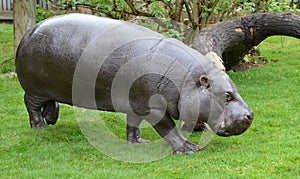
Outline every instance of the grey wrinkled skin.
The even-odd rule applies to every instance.
[[[188,141],[177,129],[173,119],[179,119],[187,124],[192,123],[206,122],[219,136],[227,136],[240,134],[250,127],[253,117],[253,113],[238,93],[237,88],[226,73],[214,67],[212,63],[199,53],[176,40],[167,38],[148,29],[126,22],[88,15],[78,14],[70,14],[50,18],[38,24],[25,35],[18,48],[16,58],[16,71],[21,85],[25,92],[24,99],[29,115],[31,127],[41,128],[46,127],[45,120],[48,125],[56,123],[59,111],[58,102],[85,108],[127,113],[127,139],[129,143],[145,143],[149,141],[140,138],[139,129],[140,122],[144,119],[151,123],[155,129],[170,145],[175,153],[191,153],[199,151],[201,147]],[[79,97],[76,101],[72,98],[74,74],[77,65],[82,57],[85,70],[78,75],[88,75],[94,67],[97,71],[94,89],[96,106],[90,105],[89,101],[84,98],[84,90],[82,91],[83,97]],[[139,71],[162,68],[163,73],[147,73],[134,80],[130,88],[128,96],[124,96],[112,95],[112,87],[119,70],[134,59],[138,60],[148,59],[147,63],[142,63],[121,75],[121,83],[116,90],[125,91],[125,87]],[[180,64],[186,71],[178,74],[176,64]],[[128,99],[129,103],[118,106],[117,103],[123,103],[123,98]],[[94,58],[87,58],[84,54],[92,53]],[[84,87],[86,81],[79,82]],[[101,61],[101,66],[94,65]],[[189,120],[196,117],[196,121]],[[160,97],[153,98],[154,94]],[[117,102],[113,98],[117,96]],[[107,42],[108,37],[111,42]],[[107,49],[111,50],[108,54]]]

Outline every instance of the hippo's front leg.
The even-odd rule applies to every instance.
[[[128,114],[127,115],[127,126],[126,130],[127,134],[127,140],[128,142],[133,144],[134,143],[146,143],[150,141],[148,140],[144,140],[144,139],[140,137],[140,132],[139,128],[140,124],[142,121],[142,119],[132,115]]]
[[[170,144],[175,154],[185,153],[188,154],[196,152],[202,149],[200,146],[193,143],[189,141],[181,134],[179,132],[173,120],[169,115],[170,114],[165,114],[163,118],[159,121],[158,122],[156,121],[155,123],[155,119],[147,119],[147,121],[151,123],[155,129],[160,135],[162,137]]]

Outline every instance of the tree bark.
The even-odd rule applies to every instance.
[[[175,20],[179,22],[181,21],[181,18],[183,6],[184,3],[183,0],[176,0],[175,10],[174,19]]]
[[[34,0],[14,0],[13,3],[14,31],[14,45],[15,53],[20,41],[24,35],[29,29],[35,25],[36,21],[36,1]]]
[[[233,67],[238,64],[243,57],[252,47],[257,45],[265,39],[270,36],[277,35],[284,35],[293,37],[300,38],[300,16],[293,14],[289,12],[283,13],[258,13],[246,16],[231,20],[221,22],[213,25],[208,28],[202,29],[196,36],[193,41],[192,47],[200,52],[205,55],[210,52],[214,52],[220,57],[221,57],[227,70],[229,70]]]
[[[199,0],[192,0],[192,8],[191,6],[192,12],[192,17],[191,19],[193,28],[197,33],[199,30],[199,23],[200,17],[199,19],[200,15],[199,16],[200,12],[199,9],[200,4]]]

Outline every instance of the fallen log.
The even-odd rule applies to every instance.
[[[236,65],[242,60],[244,56],[252,47],[256,46],[265,39],[270,36],[278,35],[282,35],[300,38],[300,16],[289,12],[284,12],[282,13],[257,13],[238,18],[231,20],[220,22],[203,29],[197,34],[193,40],[192,47],[199,51],[203,54],[214,53],[223,60],[226,70],[229,70]]]

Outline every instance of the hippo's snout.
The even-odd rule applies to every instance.
[[[241,133],[245,132],[251,125],[254,117],[254,113],[250,110],[249,111],[245,113],[246,114],[239,116],[241,117],[237,119],[232,121],[227,121],[225,117],[225,119],[221,124],[219,128],[216,132],[217,135],[227,137],[227,136],[243,134]]]

